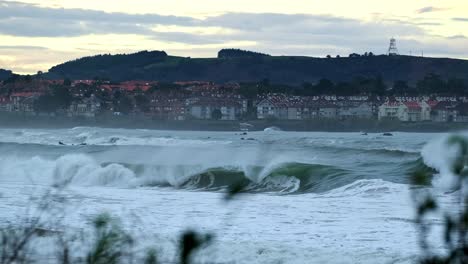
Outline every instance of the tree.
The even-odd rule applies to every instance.
[[[468,90],[468,86],[463,79],[452,78],[450,79],[449,79],[446,85],[447,87],[447,92],[453,94],[461,95],[466,94],[466,93]]]
[[[335,86],[333,82],[327,79],[322,79],[318,82],[319,83],[315,85],[314,90],[319,94],[329,93],[333,91]]]
[[[255,58],[262,57],[267,57],[271,55],[261,53],[244,50],[238,49],[223,49],[218,52],[218,58],[240,58],[245,57],[252,58],[257,57]]]
[[[252,99],[256,98],[259,93],[259,88],[257,84],[255,83],[241,83],[239,88],[238,93],[248,99]]]
[[[407,94],[411,92],[409,87],[406,81],[398,80],[399,81],[395,81],[393,85],[393,89],[392,90],[393,94]]]
[[[34,101],[33,107],[35,112],[42,113],[52,113],[57,111],[58,110],[58,106],[56,101],[54,97],[50,94],[45,94],[43,95],[42,95]]]
[[[69,108],[72,101],[72,97],[67,87],[59,86],[53,86],[49,92],[39,97],[34,103],[33,107],[36,112],[51,113],[61,110]]]
[[[330,59],[331,57],[331,55],[327,55],[326,58]]]
[[[148,112],[150,108],[150,101],[148,97],[143,95],[139,95],[135,96],[135,101],[138,108],[143,112]]]
[[[114,94],[114,106],[115,112],[120,112],[124,114],[128,114],[129,113],[133,110],[134,106],[131,98],[124,94],[120,92],[119,92],[117,97]]]
[[[72,83],[70,79],[69,78],[65,78],[67,79],[64,79],[64,84],[63,82],[64,86],[66,86],[70,87]]]
[[[417,85],[417,89],[418,93],[423,94],[440,93],[444,93],[447,91],[446,88],[446,84],[444,80],[442,80],[440,76],[432,73],[425,76],[423,80],[418,81]]]
[[[220,109],[215,109],[212,111],[211,118],[215,120],[220,120],[222,117],[222,113]]]
[[[384,82],[382,77],[380,76],[378,76],[375,80],[374,91],[372,92],[376,95],[384,95],[386,91],[386,87],[387,88]]]
[[[56,86],[52,88],[52,94],[57,102],[58,109],[59,108],[64,109],[69,107],[72,101],[72,97],[68,88],[63,86]]]

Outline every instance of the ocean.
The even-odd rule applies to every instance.
[[[420,187],[433,193],[441,202],[449,207],[457,202],[454,193],[447,192],[451,181],[446,167],[452,152],[443,145],[446,134],[394,132],[392,137],[379,134],[307,132],[284,132],[273,129],[257,132],[214,132],[141,130],[77,127],[72,129],[0,129],[0,225],[23,223],[19,219],[33,213],[34,202],[53,186],[64,185],[62,212],[48,215],[51,220],[60,223],[63,230],[81,230],[89,227],[94,216],[106,212],[120,220],[124,228],[138,239],[140,248],[154,246],[158,251],[158,258],[170,263],[175,257],[179,235],[187,229],[214,235],[213,243],[199,250],[195,257],[199,263],[413,263],[421,254],[418,242],[418,232],[414,222],[415,208],[408,171],[422,163],[437,170],[431,186]],[[433,228],[430,239],[434,250],[443,250],[441,217],[433,214],[431,224]],[[244,192],[226,202],[226,188],[239,183],[244,187]]]

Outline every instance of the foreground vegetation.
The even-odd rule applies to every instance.
[[[424,264],[455,264],[468,263],[468,187],[467,183],[468,169],[468,139],[460,136],[453,136],[447,140],[446,144],[450,147],[456,148],[457,152],[457,156],[449,164],[451,171],[455,177],[455,181],[452,186],[458,197],[458,207],[456,211],[451,211],[443,207],[431,193],[427,188],[421,189],[417,188],[413,189],[413,197],[416,202],[417,207],[416,214],[416,222],[420,235],[420,245],[424,255],[421,261]],[[444,219],[443,226],[443,235],[446,250],[442,253],[433,252],[428,237],[432,227],[430,221],[426,218],[432,214],[439,214]],[[426,169],[418,169],[411,173],[413,184],[418,186],[429,185],[431,180],[432,175],[430,171]]]

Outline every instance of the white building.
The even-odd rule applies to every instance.
[[[257,118],[260,119],[274,118],[281,119],[287,119],[288,117],[288,108],[284,98],[272,97],[273,98],[269,98],[261,100],[257,105]]]
[[[404,122],[410,122],[431,121],[431,108],[428,103],[424,102],[407,102],[389,101],[379,106],[378,118],[379,120],[386,119],[397,119]]]

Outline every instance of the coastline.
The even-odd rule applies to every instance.
[[[369,132],[374,133],[393,132],[452,132],[468,130],[468,123],[416,122],[408,123],[410,122],[367,120],[329,120],[325,119],[319,120],[253,120],[247,121],[193,120],[176,121],[170,120],[155,120],[147,117],[125,116],[101,116],[93,118],[46,117],[15,115],[0,115],[0,128],[34,128],[41,129],[48,128],[63,129],[77,127],[91,127],[112,128],[135,129],[171,130],[194,131],[240,131],[240,123],[249,123],[251,126],[248,131],[262,131],[266,128],[271,127],[277,127],[283,131],[314,132]]]

